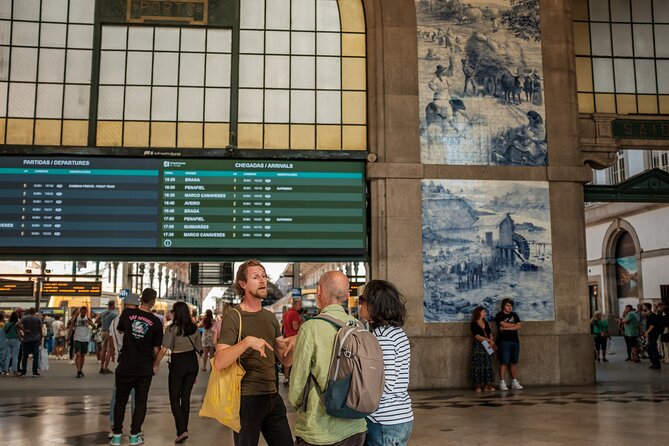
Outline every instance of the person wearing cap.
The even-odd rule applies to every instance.
[[[508,298],[504,298],[501,303],[501,311],[497,313],[495,319],[498,329],[497,341],[499,358],[499,372],[500,382],[499,386],[500,390],[504,391],[508,390],[505,378],[507,367],[512,377],[511,388],[515,390],[522,390],[523,386],[519,382],[517,378],[518,374],[518,370],[520,346],[518,335],[518,331],[522,326],[520,319],[516,313],[512,311],[514,303],[512,299]]]
[[[132,416],[129,445],[134,446],[145,443],[141,429],[146,415],[148,397],[153,375],[153,360],[162,343],[163,337],[163,327],[161,322],[151,311],[157,297],[156,291],[151,288],[147,288],[142,291],[139,309],[126,308],[119,317],[117,331],[123,333],[123,342],[118,361],[118,365],[115,371],[116,399],[114,407],[114,418],[113,433],[110,444],[114,446],[120,445],[125,414],[125,408],[132,390],[135,390],[135,410]]]

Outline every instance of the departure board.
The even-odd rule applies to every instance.
[[[101,296],[102,286],[102,282],[75,282],[67,281],[63,282],[59,281],[45,281],[42,285],[42,295],[74,295],[97,296]]]
[[[23,281],[15,280],[0,279],[0,296],[34,296],[34,282],[27,280]]]
[[[224,254],[242,255],[255,254],[364,256],[366,251],[366,187],[363,162],[353,161],[307,161],[157,158],[49,157],[0,157],[0,253],[93,253],[108,254],[129,253],[174,256],[188,253],[202,256]]]

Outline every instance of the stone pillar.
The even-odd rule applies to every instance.
[[[594,383],[595,377],[591,338],[588,327],[587,269],[585,247],[583,184],[591,179],[591,170],[584,165],[579,146],[579,131],[572,35],[571,2],[541,2],[545,98],[549,156],[549,166],[543,167],[469,166],[422,164],[420,153],[416,13],[414,0],[364,0],[367,24],[368,62],[369,157],[366,174],[370,183],[371,237],[370,278],[391,280],[407,297],[409,318],[405,328],[410,338],[412,349],[411,388],[418,389],[467,387],[472,340],[468,323],[425,323],[423,315],[423,292],[421,179],[463,179],[537,181],[549,182],[553,255],[555,321],[525,323],[521,332],[521,380],[528,385],[570,385]]]

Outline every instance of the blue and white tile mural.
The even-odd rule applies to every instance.
[[[449,322],[468,321],[475,307],[481,305],[487,308],[489,315],[494,316],[502,299],[508,296],[515,301],[515,310],[523,320],[554,320],[553,271],[548,182],[534,182],[466,180],[422,180],[422,218],[424,297],[424,321],[429,322]]]
[[[543,71],[538,0],[416,0],[417,16],[421,152],[422,162],[428,164],[531,166],[544,166],[548,164],[543,89]]]

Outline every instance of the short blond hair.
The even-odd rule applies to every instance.
[[[259,260],[254,259],[250,259],[241,264],[237,271],[234,283],[234,289],[238,296],[244,296],[244,289],[240,286],[239,281],[247,281],[248,267],[260,266],[266,274],[265,268]]]

